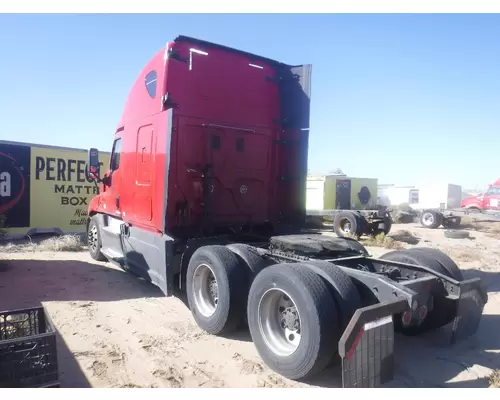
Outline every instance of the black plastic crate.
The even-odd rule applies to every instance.
[[[56,335],[54,327],[43,306],[34,308],[0,312],[0,387],[7,388],[24,388],[59,387],[59,379],[57,358]]]

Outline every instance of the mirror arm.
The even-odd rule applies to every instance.
[[[99,185],[99,183],[101,183],[99,178],[97,178],[93,180],[93,182],[95,186],[97,189],[97,194],[100,194]]]

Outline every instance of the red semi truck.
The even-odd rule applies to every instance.
[[[498,179],[488,187],[487,191],[479,195],[475,196],[468,197],[462,200],[461,207],[467,209],[471,211],[489,211],[500,212],[500,179]]]
[[[305,230],[306,213],[305,206],[309,121],[311,65],[293,66],[231,48],[180,35],[148,62],[133,85],[115,134],[109,170],[101,176],[98,150],[89,149],[89,167],[93,178],[102,185],[100,192],[89,204],[88,237],[90,255],[97,260],[107,260],[152,282],[167,296],[185,294],[193,317],[200,328],[211,334],[226,334],[246,322],[259,355],[270,368],[290,379],[303,379],[313,376],[335,361],[342,361],[343,387],[374,387],[392,379],[394,372],[394,330],[414,334],[445,326],[454,320],[452,340],[470,336],[477,331],[487,296],[478,279],[464,280],[456,264],[440,251],[423,248],[391,252],[379,259],[371,258],[364,247],[355,240],[312,233]]]

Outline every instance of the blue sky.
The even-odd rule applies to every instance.
[[[197,37],[294,64],[313,63],[311,130],[309,166],[312,171],[325,172],[339,167],[352,176],[378,178],[381,183],[417,184],[423,180],[440,178],[470,188],[483,187],[500,176],[499,158],[500,130],[500,15],[179,15],[0,15],[0,139],[84,148],[95,147],[109,151],[128,91],[145,63],[170,40],[179,34]]]

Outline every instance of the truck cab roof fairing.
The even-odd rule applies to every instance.
[[[139,119],[146,115],[151,115],[161,111],[161,94],[165,71],[164,58],[165,48],[155,54],[143,68],[136,78],[129,92],[120,121],[117,127],[121,128],[129,122]],[[146,78],[151,71],[156,71],[156,94],[153,98],[148,92],[146,84]]]
[[[278,79],[297,77],[296,71],[300,67],[279,62],[275,60],[233,48],[226,46],[182,35],[178,35],[172,42],[168,42],[166,47],[157,52],[144,67],[138,75],[128,95],[118,127],[122,127],[128,122],[139,118],[147,114],[153,114],[161,111],[161,94],[159,93],[165,78],[165,59],[166,51],[171,48],[177,43],[186,42],[206,48],[215,48],[240,55],[246,56],[250,61],[257,62],[264,62],[275,68]],[[152,71],[156,71],[157,87],[157,95],[152,99],[145,87],[145,82],[146,76]],[[308,103],[311,95],[310,74],[310,69],[306,75],[300,74],[300,82],[301,90],[305,96],[304,100]],[[309,129],[309,121],[301,121],[301,129]]]
[[[292,67],[291,65],[287,65],[278,61],[261,56],[226,46],[207,41],[194,38],[182,35],[178,35],[174,40],[175,43],[186,42],[192,43],[198,45],[210,48],[217,48],[229,52],[235,53],[246,56],[250,59],[254,59],[256,61],[262,61],[272,65],[279,66]]]

